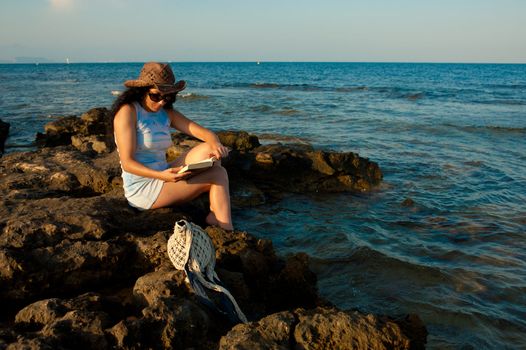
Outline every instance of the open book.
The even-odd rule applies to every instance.
[[[183,173],[189,171],[195,170],[208,168],[213,166],[214,162],[217,160],[216,157],[212,157],[201,161],[185,165],[182,169],[177,172],[179,173]]]

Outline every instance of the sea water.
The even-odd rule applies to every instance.
[[[245,130],[259,135],[262,141],[308,143],[319,149],[356,152],[378,163],[385,175],[382,184],[370,193],[287,195],[281,201],[250,209],[234,210],[235,226],[258,236],[271,239],[280,254],[307,252],[312,258],[312,268],[318,275],[319,293],[341,308],[385,314],[418,313],[428,327],[428,347],[440,349],[477,348],[513,349],[526,347],[526,65],[459,64],[309,63],[263,63],[173,63],[177,78],[187,80],[189,87],[179,95],[176,107],[190,118],[214,130]],[[35,134],[58,116],[78,115],[93,107],[109,107],[123,87],[121,82],[138,76],[142,63],[0,65],[0,119],[12,124],[6,152],[33,150]]]

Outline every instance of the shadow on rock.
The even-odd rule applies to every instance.
[[[309,268],[309,256],[300,253],[284,258],[276,255],[271,242],[240,231],[230,232],[214,227],[205,228],[215,245],[218,275],[252,323],[235,326],[199,302],[187,283],[183,272],[175,270],[167,255],[166,246],[176,220],[185,219],[202,225],[208,206],[206,198],[202,197],[188,205],[142,212],[130,207],[123,196],[118,157],[107,134],[108,111],[100,108],[88,111],[81,118],[66,117],[50,123],[36,139],[42,148],[33,152],[7,154],[0,161],[0,348],[157,349],[187,348],[202,349],[221,349],[369,348],[421,348],[425,342],[425,329],[416,315],[401,321],[379,316],[343,312],[334,308],[317,293],[316,276]],[[256,136],[243,132],[219,132],[220,140],[233,150],[224,163],[231,177],[233,204],[241,206],[261,205],[269,198],[279,198],[279,192],[367,191],[379,183],[382,176],[378,165],[355,154],[317,151],[306,145],[260,145]],[[174,133],[174,147],[168,151],[167,158],[174,157],[195,144],[195,140]]]

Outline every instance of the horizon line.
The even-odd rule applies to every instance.
[[[206,60],[184,61],[160,60],[157,62],[178,63],[254,63],[258,64],[267,63],[358,63],[373,64],[377,63],[388,64],[486,64],[521,65],[526,64],[526,61],[522,62],[505,62],[483,61],[316,61],[300,60],[296,61],[290,60],[242,60],[222,61]],[[28,64],[32,65],[61,64],[65,65],[72,64],[118,64],[141,63],[150,62],[151,60],[109,61],[50,61],[52,60],[38,61],[39,60],[24,62],[20,62],[4,60],[0,60],[0,65],[21,65]]]

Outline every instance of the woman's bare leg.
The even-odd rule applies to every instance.
[[[207,224],[216,225],[228,230],[233,230],[231,215],[228,175],[225,169],[217,163],[211,168],[196,175],[186,180],[182,180],[177,182],[165,182],[157,199],[151,208],[153,209],[186,202],[191,200],[203,193],[209,191],[210,205],[210,213],[206,219]]]
[[[216,181],[211,184],[209,195],[210,201],[210,214],[208,215],[206,220],[208,224],[217,225],[225,229],[229,230],[233,229],[231,214],[231,210],[229,188],[229,183],[227,171],[222,166],[217,165],[212,167],[211,171],[218,173],[214,176]]]
[[[197,162],[211,157],[211,150],[209,145],[205,143],[201,143],[193,148],[187,152],[178,157],[177,159],[170,163],[170,166],[174,167]]]

